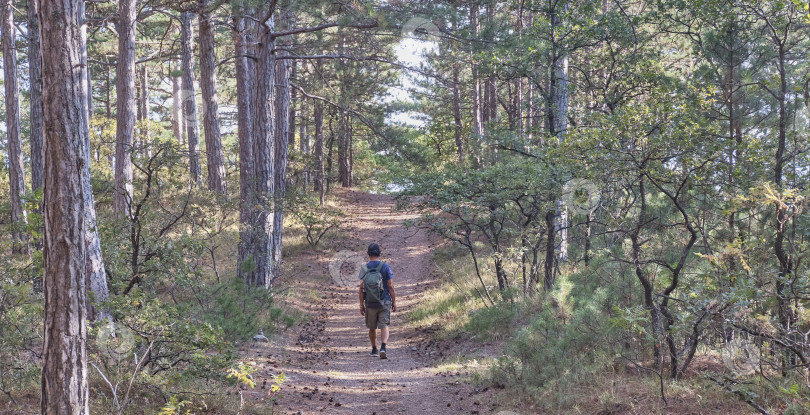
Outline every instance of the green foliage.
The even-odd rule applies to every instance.
[[[282,309],[274,305],[274,296],[272,291],[248,286],[241,280],[236,277],[227,282],[212,287],[200,298],[214,298],[204,309],[205,320],[222,329],[225,338],[235,342],[248,340],[255,334],[258,328],[263,328],[266,333],[271,333],[278,328],[282,329],[287,328],[295,321],[287,318]]]
[[[341,220],[345,215],[338,209],[325,205],[320,205],[318,198],[314,195],[309,193],[298,191],[290,191],[285,196],[285,207],[295,221],[303,227],[305,231],[305,238],[311,247],[317,247],[322,238],[329,233],[339,230],[341,224]]]

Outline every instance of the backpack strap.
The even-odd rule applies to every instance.
[[[375,271],[380,272],[385,264],[385,262],[381,261],[380,260],[380,264],[376,267],[374,269]]]

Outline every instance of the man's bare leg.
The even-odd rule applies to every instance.
[[[376,349],[377,345],[376,344],[376,337],[377,337],[376,333],[376,329],[370,329],[369,332],[369,337],[371,344],[374,349]],[[387,334],[387,329],[386,332]]]
[[[389,335],[389,331],[388,327],[383,327],[385,328],[381,328],[381,335],[382,341],[380,351],[380,357],[383,359],[387,359],[387,356],[386,345]]]

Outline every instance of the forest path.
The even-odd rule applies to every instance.
[[[312,258],[311,267],[320,265],[327,276],[332,262],[332,278],[314,289],[319,290],[320,301],[310,306],[310,314],[314,317],[298,333],[297,339],[253,345],[250,349],[259,364],[257,388],[248,395],[255,399],[265,396],[272,383],[271,375],[283,372],[289,379],[282,387],[282,396],[277,400],[276,413],[293,414],[418,414],[425,415],[455,413],[473,414],[490,412],[473,396],[478,392],[455,371],[440,372],[435,366],[440,356],[453,352],[450,345],[438,346],[428,338],[432,328],[406,327],[407,315],[420,301],[422,292],[430,285],[435,274],[431,262],[432,247],[439,241],[423,230],[403,228],[403,221],[416,216],[394,211],[393,197],[347,190],[338,192],[344,206],[349,206],[345,227],[348,238],[343,246],[335,247],[336,254],[323,258]],[[378,242],[382,248],[382,259],[389,263],[395,275],[394,282],[398,308],[392,318],[387,360],[369,356],[370,345],[363,318],[359,312],[356,266],[370,242]],[[304,275],[293,271],[289,275]]]

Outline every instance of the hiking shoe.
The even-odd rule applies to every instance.
[[[379,354],[379,355],[381,359],[387,359],[386,349],[385,348],[381,348]]]
[[[376,347],[374,347],[371,352],[370,355],[375,357],[379,355],[378,351]]]

